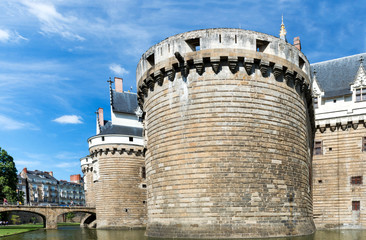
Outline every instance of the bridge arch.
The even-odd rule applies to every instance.
[[[0,209],[0,213],[8,212],[10,213],[19,212],[23,212],[35,214],[41,217],[43,221],[43,227],[46,228],[46,216],[43,214],[39,212],[30,210],[17,209],[7,210]]]
[[[40,215],[44,221],[44,227],[48,229],[57,229],[57,217],[62,214],[64,214],[70,212],[83,212],[92,214],[96,214],[95,209],[96,208],[84,207],[77,207],[79,206],[71,207],[48,206],[14,206],[7,205],[3,206],[0,206],[0,212],[7,212],[18,211],[31,212]]]

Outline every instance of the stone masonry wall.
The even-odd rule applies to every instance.
[[[341,126],[346,130],[343,130],[339,127],[328,128],[322,133],[318,130],[316,133],[315,141],[322,141],[322,150],[320,155],[314,155],[313,161],[314,177],[313,175],[314,195],[314,222],[318,228],[355,228],[366,227],[366,215],[362,213],[366,210],[366,198],[365,175],[366,169],[365,165],[366,157],[366,152],[362,150],[363,146],[363,138],[366,137],[366,129],[362,123],[348,124],[348,126]],[[356,177],[359,176],[363,179],[360,184],[351,184],[351,177]],[[352,201],[360,201],[360,210],[352,210]]]
[[[145,114],[145,138],[147,142],[145,159],[147,171],[148,195],[148,213],[147,236],[152,237],[187,238],[246,238],[312,234],[315,230],[312,218],[311,173],[312,126],[313,120],[311,100],[308,87],[309,80],[307,74],[292,63],[280,57],[246,50],[207,49],[182,56],[184,60],[174,65],[174,59],[154,63],[156,67],[149,70],[151,74],[140,72],[137,81],[139,85],[139,103]],[[281,65],[280,71],[276,71],[276,64]]]
[[[84,175],[84,184],[85,196],[85,200],[86,206],[91,207],[95,207],[95,192],[94,188],[93,175],[92,170],[93,172],[92,164],[90,164],[82,166],[82,170]]]
[[[146,226],[146,183],[143,187],[145,181],[141,175],[141,169],[144,165],[144,159],[142,155],[143,147],[130,145],[101,145],[103,146],[92,147],[90,151],[94,158],[98,158],[99,172],[99,178],[95,184],[95,189],[97,224],[97,228],[133,228]]]

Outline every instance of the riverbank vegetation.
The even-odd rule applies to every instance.
[[[0,226],[0,237],[12,235],[16,234],[23,233],[36,230],[42,228],[43,228],[43,224],[23,224],[21,225],[12,225]]]
[[[11,225],[1,226],[0,224],[0,237],[2,237],[16,234],[29,232],[32,231],[36,230],[41,229],[43,228],[43,224],[23,224],[21,225]],[[78,226],[81,224],[79,223],[73,223],[67,222],[65,223],[58,223],[58,226]]]

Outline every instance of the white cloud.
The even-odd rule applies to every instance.
[[[60,13],[56,10],[55,6],[50,3],[43,3],[26,0],[23,0],[22,2],[27,8],[28,6],[28,11],[36,17],[37,17],[41,24],[42,33],[47,34],[60,34],[63,38],[71,40],[77,40],[81,41],[86,39],[74,32],[73,28],[79,20],[73,16],[65,16]]]
[[[22,36],[17,32],[16,31],[12,31],[5,29],[0,29],[0,42],[6,43],[9,42],[19,42],[21,40],[28,40],[28,39]]]
[[[19,121],[16,120],[2,115],[0,115],[0,130],[16,130],[28,128],[34,130],[36,129],[31,125],[31,124]]]
[[[61,168],[68,168],[75,167],[79,166],[79,162],[62,162],[64,163],[57,164],[56,167]]]
[[[126,69],[121,66],[117,64],[114,63],[110,65],[109,68],[112,72],[116,74],[121,76],[129,73]]]
[[[32,169],[33,169],[42,165],[40,161],[22,160],[14,160],[17,167],[26,167]]]
[[[52,121],[63,124],[79,124],[83,123],[82,120],[81,116],[73,115],[64,115],[60,117],[53,120]]]

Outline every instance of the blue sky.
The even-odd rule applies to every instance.
[[[141,55],[151,46],[172,35],[191,30],[222,27],[247,29],[278,36],[281,22],[281,14],[283,14],[289,43],[296,36],[300,35],[303,51],[311,63],[366,52],[366,0],[342,1],[335,0],[321,1],[280,0],[276,1],[261,0],[231,1],[219,0],[207,1],[193,0],[177,1],[163,0],[119,0],[64,0],[42,1],[20,0],[0,0],[0,146],[14,157],[18,171],[25,167],[32,170],[54,171],[56,179],[69,179],[69,175],[81,173],[78,159],[88,154],[87,138],[95,134],[95,112],[98,107],[105,108],[105,118],[110,119],[108,77],[124,77],[124,90],[132,88],[135,93],[135,69]]]

